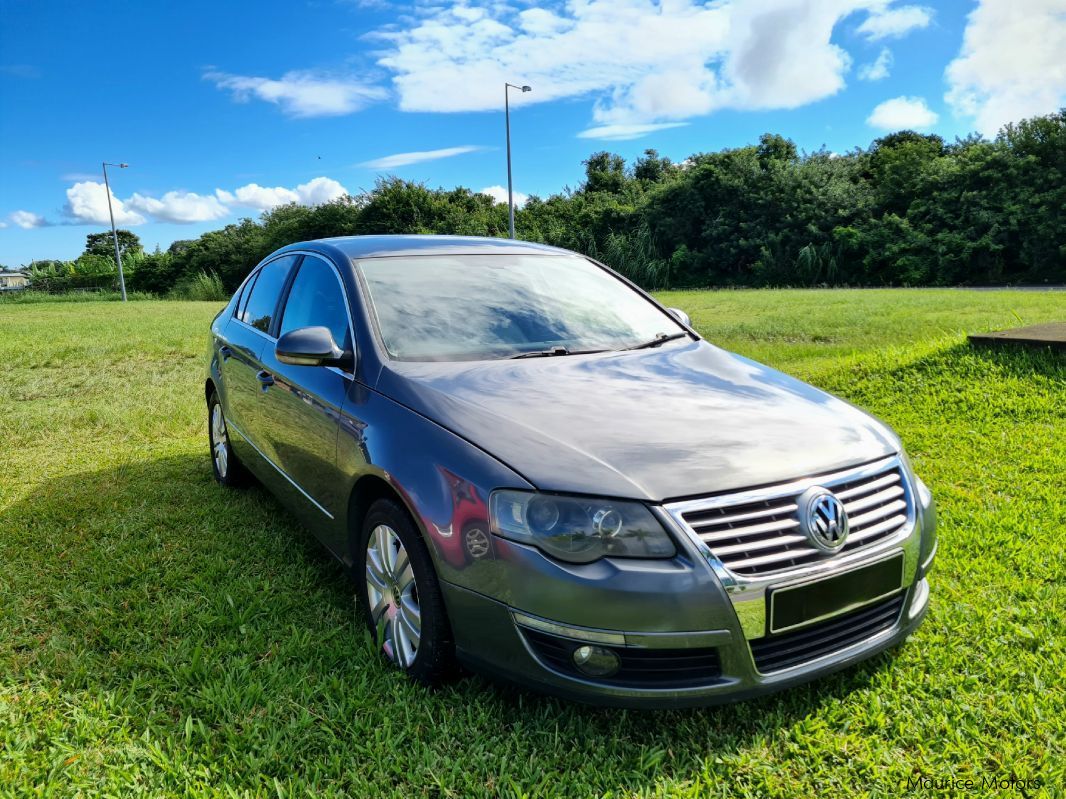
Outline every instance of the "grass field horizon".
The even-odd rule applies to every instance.
[[[473,676],[433,692],[411,684],[379,659],[354,617],[351,587],[339,568],[263,489],[224,492],[211,479],[202,388],[207,325],[222,303],[158,301],[0,304],[0,561],[0,797],[89,795],[465,797],[469,796],[760,797],[900,795],[913,779],[1039,779],[1032,796],[1066,793],[1066,364],[1066,356],[1045,351],[974,349],[966,334],[1066,318],[1066,292],[887,290],[662,291],[659,300],[687,311],[706,339],[833,391],[894,426],[940,505],[940,543],[929,618],[905,646],[828,679],[756,701],[701,710],[642,713],[592,708],[524,693]]]

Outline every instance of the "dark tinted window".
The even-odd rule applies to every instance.
[[[342,288],[334,269],[323,260],[309,256],[304,259],[295,278],[286,304],[280,334],[307,326],[324,326],[330,330],[336,343],[343,349],[350,349],[347,312]]]
[[[253,285],[258,274],[252,276],[242,284],[239,290],[237,300],[234,309],[234,315],[239,319],[243,319],[243,313]]]
[[[265,265],[259,272],[241,316],[242,321],[268,334],[284,284],[297,256],[287,256],[275,260]]]

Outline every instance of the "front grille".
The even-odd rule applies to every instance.
[[[893,597],[828,620],[810,625],[795,631],[771,635],[749,642],[756,667],[760,673],[767,674],[814,660],[870,638],[877,634],[893,627],[898,620],[904,601],[903,592]]]
[[[692,687],[716,682],[721,676],[721,669],[717,648],[671,649],[649,649],[630,647],[608,646],[566,638],[523,627],[521,631],[538,657],[548,666],[565,674],[606,684],[629,687],[668,688]],[[621,663],[619,671],[611,677],[588,677],[577,670],[572,661],[573,650],[584,645],[596,645],[612,651],[619,656]]]
[[[684,504],[692,507],[682,512],[682,518],[708,546],[725,567],[736,574],[754,576],[806,565],[831,557],[813,546],[801,529],[798,498],[809,485],[821,485],[831,490],[843,503],[849,519],[850,532],[842,552],[850,552],[873,544],[895,534],[906,524],[911,512],[910,500],[898,461],[894,459],[883,468],[869,472],[853,470],[806,482],[797,490],[798,483],[787,488],[743,493],[734,504],[728,496],[708,498],[705,508],[698,502]],[[753,493],[759,498],[750,500]]]

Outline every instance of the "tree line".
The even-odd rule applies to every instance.
[[[755,145],[696,154],[678,164],[650,149],[630,165],[617,154],[598,152],[586,159],[582,185],[544,198],[531,197],[515,216],[518,238],[561,246],[596,257],[647,288],[730,286],[927,286],[1066,282],[1066,111],[1008,125],[991,141],[975,135],[948,143],[938,136],[902,131],[874,140],[869,147],[842,154],[828,152],[800,153],[790,139],[766,133]],[[284,244],[320,237],[388,233],[440,233],[506,237],[507,207],[468,189],[444,190],[394,178],[381,178],[372,190],[315,207],[285,205],[154,253],[144,253],[132,232],[120,231],[129,290],[184,296],[207,290],[232,291],[262,258]],[[63,279],[104,284],[113,265],[110,234],[90,234],[86,253],[75,262],[38,262],[30,272],[35,285],[60,291]]]

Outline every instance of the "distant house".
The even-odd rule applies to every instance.
[[[29,280],[27,276],[23,273],[18,271],[12,271],[0,270],[0,291],[7,291],[24,289],[28,286]]]

